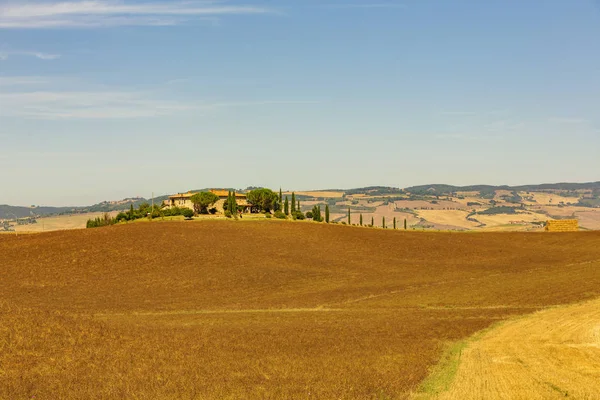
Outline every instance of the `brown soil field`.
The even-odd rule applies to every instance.
[[[463,340],[496,322],[556,305],[600,297],[600,231],[558,234],[409,232],[308,223],[263,220],[259,221],[215,221],[130,224],[99,229],[66,231],[21,236],[1,235],[2,276],[0,286],[0,399],[95,399],[118,398],[152,399],[323,398],[350,399],[407,398],[419,386],[442,356],[449,343]]]

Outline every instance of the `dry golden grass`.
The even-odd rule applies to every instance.
[[[15,228],[16,231],[21,233],[30,232],[34,233],[55,231],[60,230],[81,229],[85,229],[88,219],[93,219],[97,217],[102,217],[105,213],[87,213],[85,214],[79,214],[56,216],[40,218],[38,219],[36,224],[26,225],[17,225]],[[114,212],[109,214],[114,216],[118,213]]]
[[[456,357],[459,363],[457,367],[450,365],[446,373],[456,375],[445,390],[420,397],[444,400],[495,399],[557,399],[566,397],[580,399],[598,399],[600,394],[600,299],[581,304],[549,309],[505,323],[468,342]]]
[[[306,196],[310,197],[319,198],[339,198],[343,197],[344,193],[345,192],[339,191],[302,191],[300,192],[295,192],[296,195]],[[292,192],[286,192],[282,195],[291,197]]]
[[[475,229],[480,224],[466,219],[469,213],[468,211],[454,210],[418,210],[418,215],[428,221],[433,223],[464,228],[467,229]]]
[[[133,224],[90,230],[68,231],[18,236],[0,235],[0,253],[3,259],[0,292],[0,398],[130,399],[295,398],[405,398],[416,388],[439,359],[447,342],[461,340],[501,319],[534,311],[549,305],[569,303],[599,296],[600,232],[561,234],[478,234],[397,232],[374,229],[264,220],[243,222],[226,221],[176,222]]]
[[[578,197],[565,197],[550,193],[538,192],[531,192],[529,195],[524,192],[521,192],[518,194],[524,198],[523,202],[527,205],[557,205],[562,202],[565,204],[569,203],[576,204],[578,203],[579,199]],[[535,202],[525,200],[528,197],[534,197]]]
[[[501,225],[509,225],[513,221],[520,222],[518,221],[531,222],[541,222],[546,221],[551,218],[543,214],[534,213],[526,212],[520,212],[516,214],[508,214],[486,215],[482,214],[474,215],[473,217],[482,223],[486,224],[486,227],[493,227]]]

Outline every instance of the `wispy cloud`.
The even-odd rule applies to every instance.
[[[585,124],[590,122],[589,120],[582,118],[574,118],[556,117],[552,117],[554,118],[549,118],[548,122],[552,123],[553,124]]]
[[[28,51],[8,51],[0,50],[0,60],[6,60],[13,56],[28,56],[35,57],[42,60],[53,60],[57,59],[62,56],[58,54],[52,54],[40,52]]]
[[[390,3],[372,3],[350,4],[325,4],[321,6],[325,8],[344,9],[404,9],[408,7],[404,4],[400,3],[394,3],[388,2]]]
[[[0,76],[0,86],[17,86],[34,85],[38,85],[46,83],[46,79],[42,77],[30,76],[10,76],[8,77]]]
[[[186,101],[178,99],[169,99],[158,89],[154,91],[142,91],[123,88],[99,88],[77,80],[71,80],[67,78],[21,77],[0,77],[0,87],[5,87],[0,92],[0,115],[28,119],[66,120],[71,119],[119,119],[161,117],[192,112],[196,114],[204,112],[212,112],[224,108],[278,105],[295,104],[313,104],[318,102],[301,100],[271,100],[218,102],[202,101]]]
[[[193,19],[212,18],[225,15],[246,14],[262,14],[274,11],[263,7],[236,5],[225,5],[219,1],[153,2],[136,3],[123,1],[89,0],[90,1],[52,2],[35,2],[23,4],[14,3],[6,5],[0,5],[0,29],[80,28],[90,28],[124,26],[162,26],[177,25]]]
[[[476,116],[477,114],[476,112],[468,111],[445,111],[441,112],[441,115],[450,116]]]

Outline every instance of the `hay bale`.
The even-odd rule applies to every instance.
[[[579,225],[578,220],[550,220],[547,221],[545,230],[548,232],[573,232],[579,230]]]

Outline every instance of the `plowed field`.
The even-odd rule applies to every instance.
[[[427,233],[369,229],[309,223],[269,221],[206,221],[133,224],[100,229],[0,237],[0,399],[71,399],[132,398],[136,399],[275,398],[405,398],[415,389],[439,359],[448,343],[465,338],[497,321],[555,305],[600,297],[600,231],[562,234],[541,233]]]

